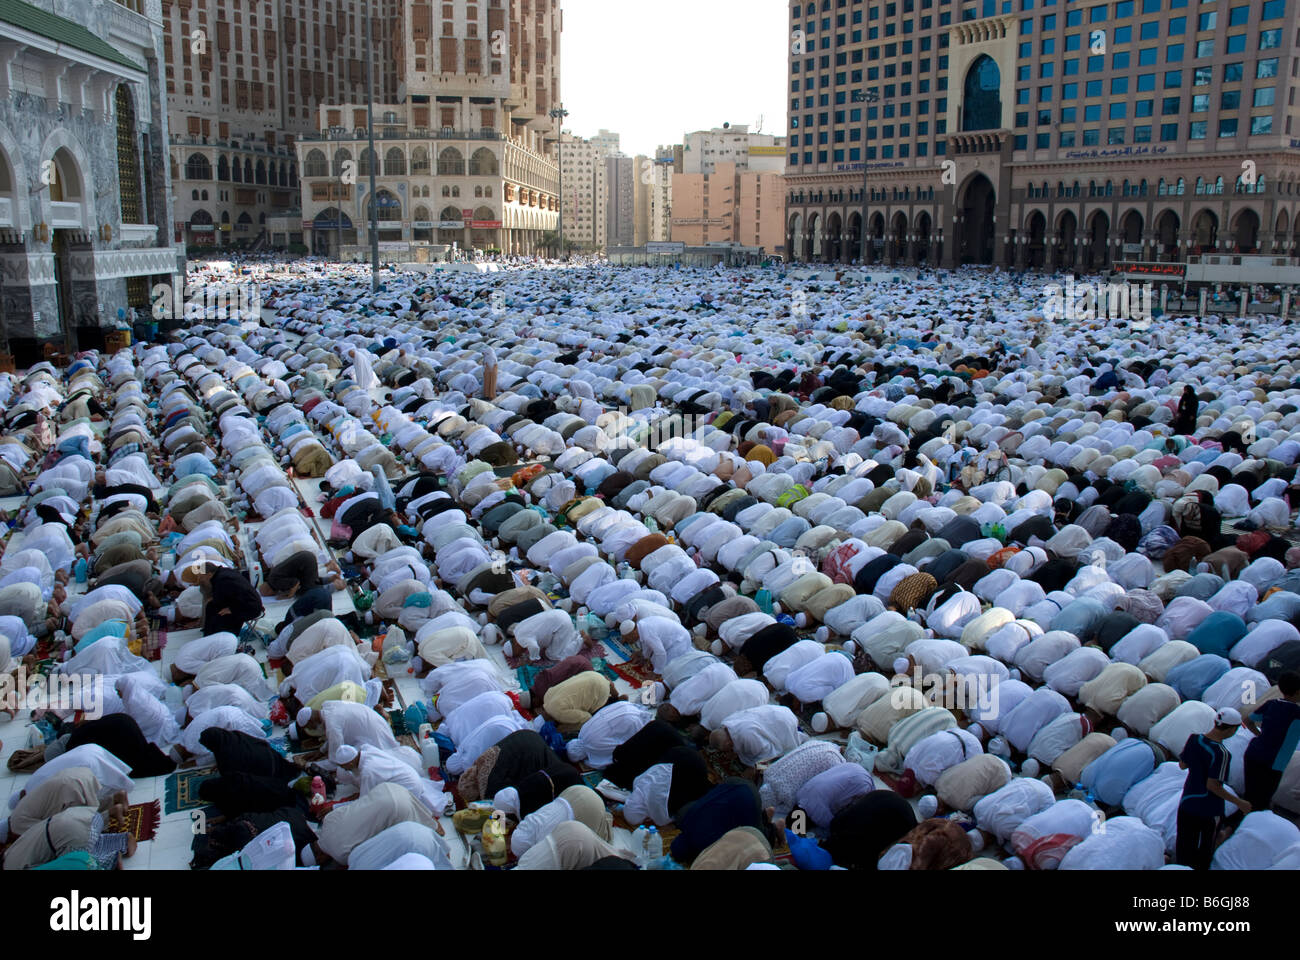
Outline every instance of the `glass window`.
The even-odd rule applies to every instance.
[[[1168,142],[1177,141],[1178,137],[1178,128],[1176,123],[1162,124],[1160,129],[1161,133],[1160,138],[1161,142]]]
[[[1108,10],[1107,5],[1103,4],[1089,8],[1089,23],[1106,22]]]
[[[1209,94],[1199,94],[1192,97],[1191,112],[1195,113],[1208,112],[1209,108]]]
[[[1141,11],[1143,14],[1154,13],[1158,13],[1161,8],[1160,0],[1142,0]]]
[[[1048,149],[1050,146],[1050,132],[1040,132],[1035,134],[1035,147],[1038,149]]]
[[[1139,39],[1146,40],[1157,39],[1159,36],[1159,21],[1151,21],[1140,25],[1139,32]]]
[[[1074,147],[1076,143],[1076,135],[1074,131],[1062,131],[1059,136],[1059,147],[1063,148]]]
[[[1154,91],[1156,87],[1156,74],[1141,74],[1137,78],[1136,90],[1140,92],[1147,92]]]
[[[1135,107],[1135,117],[1150,117],[1154,115],[1154,99],[1136,100]]]
[[[1042,39],[1041,44],[1041,55],[1051,55],[1055,53],[1055,38],[1051,37]]]
[[[1113,127],[1108,129],[1107,141],[1108,145],[1123,145],[1125,142],[1125,127]]]
[[[1127,118],[1127,104],[1121,101],[1119,102],[1113,102],[1109,104],[1108,119],[1113,120],[1123,119]]]
[[[1166,63],[1180,62],[1183,60],[1184,46],[1181,42],[1176,44],[1170,44],[1166,46]]]
[[[1111,92],[1112,96],[1117,95],[1123,95],[1128,93],[1128,76],[1121,76],[1119,77],[1113,77],[1111,81]]]
[[[1212,81],[1213,67],[1198,67],[1194,69],[1193,80],[1193,86],[1209,85]]]
[[[1064,51],[1076,51],[1080,49],[1081,39],[1081,34],[1070,34],[1065,37]]]
[[[1271,78],[1278,76],[1278,58],[1271,58],[1257,61],[1256,79]]]
[[[1085,88],[1085,96],[1089,98],[1098,97],[1102,95],[1102,80],[1088,81]]]
[[[1226,83],[1239,82],[1243,80],[1243,64],[1240,62],[1235,63],[1225,64],[1224,69],[1223,81]]]
[[[1214,40],[1213,39],[1201,40],[1196,42],[1196,51],[1195,56],[1198,58],[1206,58],[1214,56]]]
[[[1138,64],[1144,66],[1151,66],[1157,64],[1157,48],[1151,47],[1140,50],[1138,56]]]
[[[1015,126],[1018,128],[1024,128],[1028,126],[1028,121],[1029,115],[1027,111],[1015,112]]]
[[[1264,88],[1255,88],[1253,96],[1253,107],[1273,106],[1275,102],[1275,87],[1266,87]]]
[[[1266,20],[1278,18],[1284,16],[1285,4],[1285,0],[1268,0],[1262,5],[1260,20]]]
[[[1105,69],[1105,56],[1091,56],[1087,58],[1087,72],[1100,72]]]
[[[1181,97],[1167,97],[1162,99],[1162,115],[1177,115],[1180,111],[1180,107]]]
[[[1224,91],[1221,96],[1221,110],[1226,111],[1239,109],[1241,100],[1241,93],[1238,89],[1231,91]]]
[[[1208,131],[1208,121],[1192,121],[1189,125],[1189,129],[1188,138],[1192,140],[1203,140],[1207,139]]]
[[[1181,75],[1181,71],[1167,71],[1164,77],[1164,89],[1178,88],[1182,86]]]
[[[1271,114],[1263,116],[1252,117],[1250,131],[1251,135],[1267,134],[1271,133],[1273,128],[1273,119]]]
[[[1168,34],[1173,35],[1184,34],[1186,31],[1186,17],[1171,18],[1168,22]]]
[[[1056,29],[1056,23],[1057,19],[1056,14],[1050,14],[1042,17],[1042,25],[1041,29],[1045,32],[1049,32]]]
[[[1099,131],[1096,129],[1088,129],[1083,131],[1082,145],[1087,146],[1098,146],[1100,142],[1099,137]]]
[[[1078,86],[1077,82],[1070,82],[1062,85],[1062,100],[1068,101],[1078,99]]]
[[[1038,100],[1040,103],[1045,102],[1050,102],[1052,98],[1052,93],[1053,87],[1049,85],[1039,87],[1039,93]]]
[[[1062,107],[1061,114],[1061,122],[1071,124],[1077,122],[1077,107]]]
[[[1142,125],[1133,127],[1133,143],[1151,143],[1152,128],[1150,125]]]
[[[1217,21],[1217,12],[1213,11],[1198,15],[1198,31],[1207,31],[1216,29]]]
[[[1040,65],[1040,78],[1050,78],[1054,76],[1054,63],[1050,62],[1045,62]]]
[[[1073,10],[1067,11],[1066,18],[1066,26],[1077,26],[1081,24],[1082,20],[1082,11],[1077,9]]]
[[[1101,118],[1101,105],[1086,105],[1084,108],[1084,121],[1091,123],[1098,122]]]
[[[1112,60],[1112,69],[1128,69],[1130,62],[1130,55],[1128,51],[1113,53]]]
[[[1078,58],[1070,58],[1063,61],[1063,75],[1068,76],[1078,75],[1080,62]]]
[[[1278,29],[1265,30],[1260,32],[1259,45],[1258,50],[1264,50],[1280,48],[1282,32],[1280,28]]]
[[[1114,35],[1114,43],[1119,44],[1123,44],[1131,42],[1132,38],[1132,27],[1127,25],[1115,28]]]
[[[1115,13],[1116,19],[1123,19],[1133,16],[1135,5],[1133,0],[1121,0],[1116,4]]]
[[[1219,138],[1230,138],[1237,136],[1238,126],[1238,120],[1235,116],[1230,118],[1221,118],[1219,122]]]
[[[1245,5],[1230,8],[1228,22],[1229,26],[1241,26],[1247,24],[1249,17],[1249,7]]]

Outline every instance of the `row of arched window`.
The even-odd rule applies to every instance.
[[[473,153],[467,164],[463,153],[455,147],[448,147],[438,154],[436,171],[438,176],[498,176],[500,168],[496,155],[489,148],[481,148]],[[321,149],[312,149],[305,158],[304,177],[341,177],[345,163],[353,160],[352,153],[344,147],[334,151],[332,166]],[[402,176],[407,174],[407,158],[401,148],[393,147],[385,153],[381,169],[376,165],[375,174],[388,176]],[[433,168],[428,147],[416,147],[411,150],[410,175],[428,175]],[[369,176],[375,154],[368,148],[362,150],[354,171],[361,176]]]
[[[260,159],[255,164],[251,158],[244,158],[242,164],[239,158],[230,159],[225,155],[220,155],[217,161],[215,179],[219,181],[286,187],[297,187],[296,164],[289,161],[267,161]],[[209,181],[213,179],[212,163],[203,154],[195,153],[188,156],[185,167],[185,178],[190,180]]]

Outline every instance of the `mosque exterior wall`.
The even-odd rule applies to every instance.
[[[58,349],[102,346],[102,329],[118,325],[120,315],[130,324],[134,307],[147,308],[150,278],[173,276],[185,268],[165,229],[171,218],[171,184],[161,144],[166,143],[166,119],[161,100],[160,11],[157,1],[90,5],[58,0],[38,0],[34,10],[0,22],[0,42],[8,57],[0,91],[0,306],[5,322],[0,350],[29,363],[40,357],[43,343],[53,342]]]

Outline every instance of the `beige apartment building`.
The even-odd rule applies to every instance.
[[[749,247],[762,247],[770,253],[783,253],[784,217],[784,184],[781,174],[741,171],[735,163],[725,162],[715,164],[713,174],[674,174],[672,180],[671,240],[697,246],[719,243],[731,243]]]
[[[1258,253],[1293,256],[1300,241],[1300,142],[1292,82],[1297,68],[1296,3],[1283,0],[1116,0],[1066,3],[1053,0],[866,0],[831,2],[790,2],[789,111],[786,242],[798,260],[1001,265],[1006,267],[1100,269],[1119,261],[1183,261],[1192,253]]]
[[[364,101],[336,102],[319,107],[316,129],[295,144],[302,170],[302,218],[314,252],[369,245],[369,171],[376,170],[375,206],[381,252],[396,258],[413,255],[413,246],[439,244],[516,254],[534,254],[547,233],[557,229],[559,216],[559,173],[555,158],[557,128],[549,111],[559,106],[561,12],[558,0],[454,0],[442,3],[402,2],[391,33],[397,88],[391,101],[374,107],[376,147],[372,157],[366,138]]]
[[[606,148],[592,140],[577,138],[566,132],[563,138],[561,161],[563,173],[563,232],[566,243],[572,243],[587,251],[604,251],[608,245],[608,211],[609,193]]]
[[[375,49],[391,50],[401,0],[162,0],[163,40],[171,137],[169,147],[176,198],[174,240],[192,247],[250,245],[258,241],[268,223],[299,211],[299,164],[293,141],[317,129],[318,108],[324,103],[365,102],[364,20],[368,8]],[[374,57],[374,98],[385,103],[396,98],[397,74],[393,57]],[[300,223],[280,240],[303,240]]]

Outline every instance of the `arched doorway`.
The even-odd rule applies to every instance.
[[[914,232],[916,237],[915,246],[911,259],[917,263],[923,265],[929,262],[932,225],[931,217],[928,212],[922,211],[917,218]]]
[[[1131,210],[1124,217],[1121,228],[1121,242],[1126,245],[1137,245],[1138,249],[1121,250],[1122,259],[1136,260],[1144,257],[1143,242],[1143,218],[1137,210]]]
[[[1166,210],[1158,217],[1156,230],[1157,236],[1157,260],[1164,262],[1173,262],[1179,259],[1179,232],[1181,224],[1178,215],[1172,210]]]
[[[833,213],[828,217],[827,226],[828,240],[826,246],[826,261],[830,263],[839,262],[842,256],[843,246],[842,242],[843,228],[842,219],[840,213]]]
[[[805,260],[810,262],[820,260],[822,253],[822,217],[815,213],[809,216],[809,227],[805,245]]]
[[[883,214],[877,212],[871,216],[870,223],[867,263],[879,263],[884,256],[884,241],[885,227]]]
[[[1249,254],[1257,252],[1260,217],[1250,207],[1240,211],[1236,218],[1233,230],[1236,252],[1242,254]]]
[[[337,207],[330,207],[319,212],[313,220],[312,241],[312,250],[314,255],[340,257],[339,246],[357,245],[357,232],[351,219]]]
[[[958,205],[962,218],[962,233],[960,241],[959,263],[964,264],[989,264],[993,263],[995,234],[994,215],[996,200],[994,188],[986,176],[977,173],[967,183],[962,200]]]
[[[1065,211],[1059,219],[1056,234],[1056,267],[1066,269],[1073,269],[1076,264],[1078,252],[1077,243],[1077,232],[1078,228],[1077,219],[1072,211]]]
[[[1274,232],[1273,249],[1275,252],[1279,250],[1285,250],[1285,244],[1290,222],[1287,210],[1282,210],[1278,215]]]
[[[1031,270],[1040,269],[1045,266],[1046,246],[1045,242],[1046,226],[1046,219],[1041,211],[1033,211],[1030,216],[1025,226],[1026,234],[1026,251],[1025,255],[1026,267]]]
[[[803,216],[799,213],[794,213],[790,220],[786,249],[790,251],[791,259],[799,258],[804,248],[803,239]]]
[[[380,188],[376,193],[373,200],[367,202],[367,223],[374,216],[380,242],[400,242],[402,238],[402,205],[397,196],[385,188]]]
[[[988,54],[983,54],[974,61],[966,74],[961,113],[961,131],[972,131],[996,129],[1001,127],[1002,107],[1000,97],[1000,71],[996,62]]]
[[[1090,269],[1099,269],[1109,264],[1110,258],[1109,218],[1103,211],[1096,211],[1089,220],[1088,231],[1089,247],[1087,253],[1086,266]]]
[[[1194,253],[1203,253],[1208,254],[1216,252],[1217,246],[1218,218],[1213,212],[1207,209],[1203,209],[1193,218],[1190,244]]]
[[[862,258],[862,213],[852,213],[848,219],[848,234],[849,238],[845,252],[845,258],[846,262]]]
[[[891,220],[889,252],[889,258],[891,265],[896,264],[901,260],[905,260],[907,255],[907,219],[905,214],[900,211],[895,213]]]

